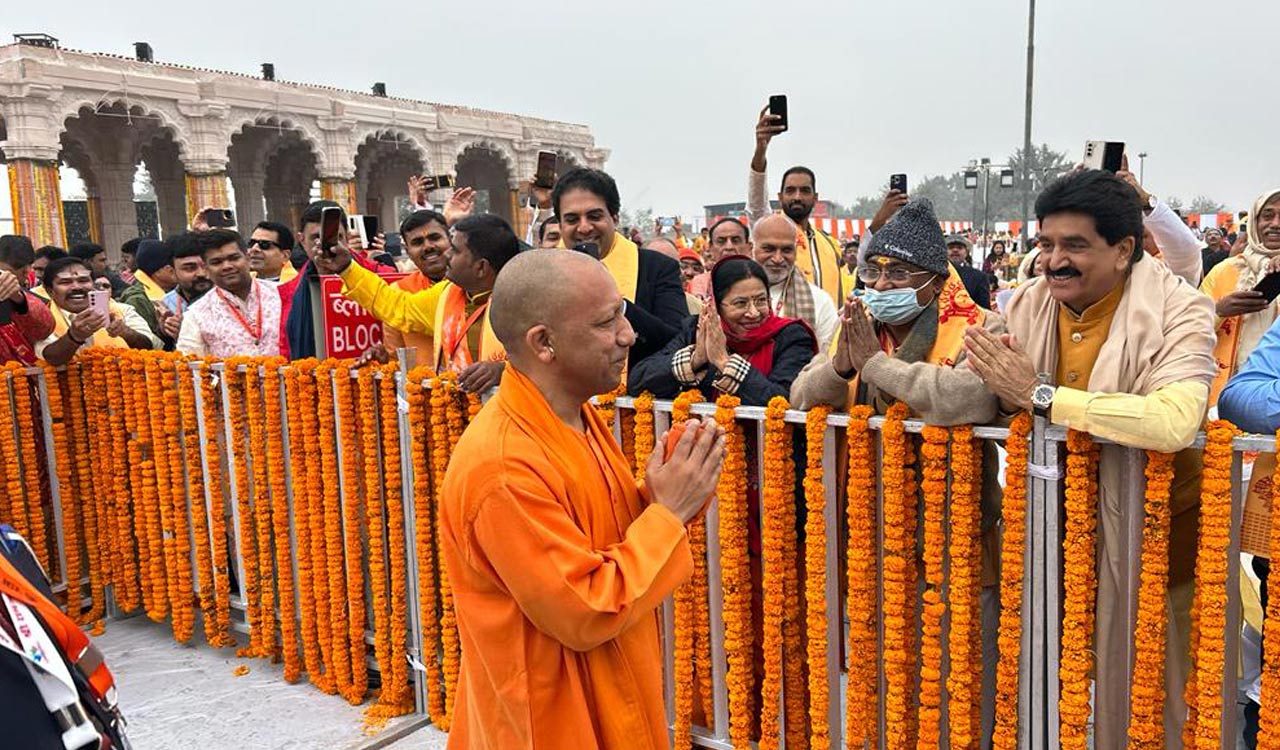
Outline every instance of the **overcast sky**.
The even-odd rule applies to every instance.
[[[1019,0],[805,3],[647,0],[624,3],[576,0],[561,2],[247,2],[189,3],[65,0],[51,3],[12,3],[0,19],[0,33],[47,32],[70,48],[131,54],[134,40],[150,41],[159,60],[256,74],[261,61],[273,61],[280,78],[363,90],[379,79],[396,95],[586,123],[612,156],[606,167],[619,180],[625,207],[691,215],[703,204],[743,200],[755,118],[771,92],[788,94],[792,131],[778,138],[770,155],[771,183],[792,163],[814,167],[821,196],[843,202],[877,191],[894,171],[920,176],[954,171],[975,157],[1003,158],[1022,143],[1027,6]],[[1205,194],[1239,210],[1280,181],[1279,105],[1274,78],[1280,58],[1280,2],[1244,1],[1041,0],[1038,9],[1033,138],[1079,158],[1085,139],[1126,141],[1132,154],[1145,149],[1147,188],[1160,196]]]

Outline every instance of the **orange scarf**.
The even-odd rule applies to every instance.
[[[434,346],[437,370],[459,372],[478,361],[505,359],[505,351],[492,332],[489,322],[489,300],[485,300],[468,316],[466,312],[467,300],[465,292],[458,285],[450,284],[445,290],[437,308]],[[468,333],[474,325],[482,325],[479,350],[475,355],[469,350]]]

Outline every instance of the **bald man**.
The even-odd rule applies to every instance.
[[[491,323],[509,358],[498,390],[461,437],[444,480],[440,521],[442,554],[449,571],[462,645],[462,663],[449,748],[554,748],[668,749],[656,608],[693,570],[686,528],[716,488],[724,452],[724,432],[712,421],[691,421],[667,461],[657,450],[647,464],[645,486],[638,486],[608,426],[588,399],[617,385],[635,336],[623,310],[623,299],[605,266],[584,254],[533,249],[514,258],[493,290]]]
[[[681,264],[681,275],[685,280],[684,291],[687,307],[690,315],[697,315],[701,313],[703,303],[699,298],[690,292],[684,261],[681,254],[693,252],[679,249],[673,241],[665,237],[660,236],[652,239],[644,244],[644,248],[658,252],[671,258]]]
[[[764,267],[769,283],[769,293],[776,314],[805,321],[815,333],[821,350],[825,350],[833,340],[839,324],[835,301],[821,288],[809,282],[796,266],[797,249],[796,240],[797,224],[785,214],[770,214],[758,221],[753,231],[753,258]]]

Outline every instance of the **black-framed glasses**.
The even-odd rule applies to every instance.
[[[264,250],[274,247],[280,247],[276,242],[264,239],[249,239],[247,245],[249,248],[258,247]]]

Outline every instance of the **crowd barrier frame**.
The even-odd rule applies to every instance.
[[[1019,747],[1028,750],[1058,750],[1059,657],[1062,633],[1063,515],[1062,507],[1066,430],[1037,417],[1029,439],[1029,448],[1021,658],[1019,665]],[[847,625],[837,571],[841,554],[838,464],[846,457],[837,450],[839,430],[850,425],[848,414],[832,414],[826,421],[823,449],[826,536],[827,656],[830,701],[827,711],[833,741],[844,745],[844,692],[842,678],[849,666],[841,657]],[[400,350],[395,378],[396,409],[401,477],[409,629],[407,649],[414,702],[414,721],[426,722],[425,661],[429,658],[419,614],[414,483],[415,467],[409,445],[415,425],[410,423],[407,384],[415,363],[413,350]],[[1245,452],[1276,452],[1275,437],[1240,434],[1234,438],[1231,471],[1231,529],[1228,549],[1225,666],[1223,672],[1220,748],[1235,748],[1237,679],[1241,627],[1239,581],[1240,530],[1247,487],[1243,480]],[[707,565],[709,588],[714,729],[693,727],[693,744],[718,750],[732,748],[730,741],[719,539],[719,503],[713,500],[707,512]],[[67,552],[64,542],[63,491],[57,471],[46,371],[32,366],[23,372],[33,380],[43,428],[43,460],[47,462],[49,499],[52,508],[58,567],[53,586],[55,593],[67,592]],[[1132,634],[1137,617],[1137,596],[1143,523],[1142,502],[1122,504],[1128,599],[1123,609],[1124,626]],[[669,596],[661,607],[664,685],[668,724],[675,725],[674,633],[673,600]],[[182,374],[194,378],[200,467],[186,465],[188,432],[180,433],[186,491],[190,493],[190,472],[197,469],[207,476],[206,406],[197,362]],[[233,434],[229,391],[219,362],[210,368],[218,377],[217,391],[221,402],[221,436],[229,458],[244,447],[245,437]],[[291,450],[286,418],[283,448],[288,491],[291,558],[295,590],[299,585]],[[1145,454],[1140,450],[1125,449],[1124,496],[1139,500],[1143,495]],[[758,445],[764,446],[765,408],[739,406],[734,417],[746,429],[754,429]],[[885,738],[884,616],[879,625],[878,669],[880,738]],[[877,472],[877,567],[883,569],[884,525],[882,476]],[[255,627],[241,592],[232,591],[230,607],[242,617],[232,627],[243,635]],[[654,401],[654,435],[661,435],[671,422],[672,401]],[[996,426],[978,426],[973,435],[984,443],[1007,440],[1010,430]],[[633,398],[617,397],[613,430],[620,443],[623,439],[623,412],[636,406]],[[235,498],[237,480],[230,461],[221,462],[223,484]],[[241,587],[246,576],[239,543],[228,548]],[[879,463],[884,459],[880,435],[886,417],[870,418]],[[106,595],[107,619],[130,616],[118,610],[109,586]],[[237,540],[244,532],[236,501],[230,501],[230,512]],[[341,431],[336,429],[340,484],[350,481],[342,462]],[[1124,706],[1093,706],[1093,717],[1104,711],[1129,712],[1127,685]],[[805,425],[807,412],[792,410],[784,415],[787,424]],[[204,509],[212,528],[210,482],[203,481]],[[694,404],[693,415],[713,416],[715,403]],[[278,395],[282,411],[288,411],[285,381],[281,377]],[[1135,661],[1134,639],[1129,637],[1126,658],[1129,673]],[[920,433],[926,425],[911,419],[904,424],[907,433]],[[765,470],[763,449],[752,458],[761,477]],[[16,396],[16,374],[5,383],[11,402]],[[878,606],[883,609],[884,581],[879,574]],[[372,624],[366,621],[365,642],[374,644]],[[294,619],[300,618],[301,598],[294,596]],[[339,372],[334,370],[329,386],[336,395]],[[950,706],[943,686],[943,724]],[[1199,434],[1192,447],[1205,447],[1205,434]],[[378,669],[371,650],[366,660],[372,670]],[[87,573],[76,588],[82,593],[89,580]],[[246,451],[247,461],[266,460]],[[12,423],[15,439],[20,438],[17,419]],[[21,462],[41,459],[23,454]],[[389,429],[378,416],[379,430]],[[945,731],[942,747],[950,747]]]

